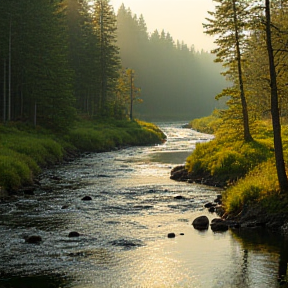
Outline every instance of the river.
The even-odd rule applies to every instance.
[[[223,233],[213,233],[210,228],[204,232],[196,231],[191,224],[197,216],[206,215],[212,220],[218,215],[208,213],[203,207],[204,204],[214,200],[221,191],[217,188],[202,185],[177,182],[169,179],[171,169],[176,165],[183,164],[198,142],[210,141],[212,136],[181,128],[181,123],[159,123],[160,128],[167,134],[167,142],[162,145],[143,147],[132,147],[112,152],[87,154],[71,162],[44,171],[40,178],[41,186],[33,195],[18,195],[12,201],[0,203],[0,287],[26,288],[43,287],[82,288],[131,287],[213,287],[268,288],[279,287],[278,277],[279,269],[287,271],[287,242],[281,236],[261,230],[229,230]],[[30,235],[39,235],[43,240],[38,244],[27,244],[24,238]],[[79,232],[80,237],[67,237],[71,231]],[[177,236],[171,239],[166,236],[172,231]],[[93,200],[87,201],[80,200],[85,196],[90,196]],[[183,199],[175,199],[176,195],[181,195]]]

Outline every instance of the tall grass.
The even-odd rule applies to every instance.
[[[244,204],[259,203],[264,200],[279,194],[279,187],[276,170],[275,164],[272,158],[267,161],[260,164],[247,174],[245,178],[240,179],[235,185],[228,188],[223,194],[223,203],[224,203],[226,212],[232,214],[236,214],[243,209]]]
[[[210,134],[214,134],[218,129],[221,125],[223,121],[219,116],[219,112],[216,108],[216,110],[214,110],[212,114],[206,117],[199,118],[193,119],[193,120],[189,122],[189,126],[195,130],[199,131],[200,132]]]
[[[222,139],[218,140],[216,139],[206,143],[197,144],[195,151],[186,159],[186,168],[190,173],[197,174],[205,174],[213,176],[222,181],[230,182],[234,182],[238,179],[244,176],[252,169],[256,166],[272,156],[271,149],[267,146],[258,141],[246,142],[235,139],[229,139],[228,136],[226,140]]]
[[[153,124],[140,121],[115,121],[109,122],[79,122],[77,127],[70,132],[68,138],[70,142],[82,151],[90,151],[99,152],[106,151],[115,147],[119,147],[127,145],[143,145],[160,143],[166,137],[157,126]]]
[[[8,126],[0,125],[0,191],[4,189],[9,191],[18,190],[21,186],[31,184],[34,178],[41,170],[41,168],[55,163],[61,161],[68,150],[74,150],[94,152],[108,151],[115,147],[119,147],[127,145],[141,145],[161,143],[165,137],[158,127],[149,123],[138,121],[120,121],[110,120],[94,122],[82,120],[78,122],[74,129],[67,134],[61,136],[52,134],[38,127],[36,129],[17,124],[9,124]]]
[[[195,174],[212,176],[218,180],[224,181],[228,187],[223,194],[223,202],[226,212],[232,214],[236,214],[243,208],[244,204],[254,203],[256,202],[271,207],[279,195],[279,187],[275,165],[273,141],[273,133],[272,126],[270,121],[260,121],[254,123],[252,129],[254,141],[246,142],[240,140],[227,130],[226,133],[215,131],[216,138],[208,143],[201,143],[197,145],[195,151],[186,159],[186,167],[190,173]],[[286,162],[288,159],[288,130],[285,125],[283,128],[283,143]]]

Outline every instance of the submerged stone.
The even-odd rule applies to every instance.
[[[122,247],[126,249],[131,249],[136,247],[140,247],[143,246],[143,242],[141,240],[135,239],[120,239],[109,242],[114,246],[118,246]]]

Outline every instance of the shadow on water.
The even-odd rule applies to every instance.
[[[66,287],[71,284],[72,281],[65,278],[61,275],[58,275],[54,274],[56,275],[52,275],[30,276],[25,276],[17,277],[10,275],[4,275],[6,276],[0,278],[0,288],[53,288]]]
[[[260,228],[249,229],[245,229],[233,230],[232,234],[235,240],[239,242],[243,248],[243,278],[247,278],[245,274],[251,269],[251,265],[256,264],[249,261],[251,254],[261,254],[259,255],[267,254],[274,255],[278,260],[278,272],[277,279],[281,287],[288,287],[287,282],[287,274],[288,252],[288,239],[282,235],[266,229],[258,227]]]

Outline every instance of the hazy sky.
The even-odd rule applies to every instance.
[[[213,40],[211,36],[204,34],[202,24],[208,15],[207,11],[214,11],[214,5],[212,0],[110,0],[110,4],[114,6],[115,12],[117,12],[123,2],[126,8],[130,7],[131,11],[139,17],[142,13],[147,24],[148,32],[153,32],[156,28],[160,33],[164,28],[165,32],[169,32],[175,41],[178,40],[183,41],[190,47],[193,43],[197,51],[203,49],[209,51],[214,47]]]

